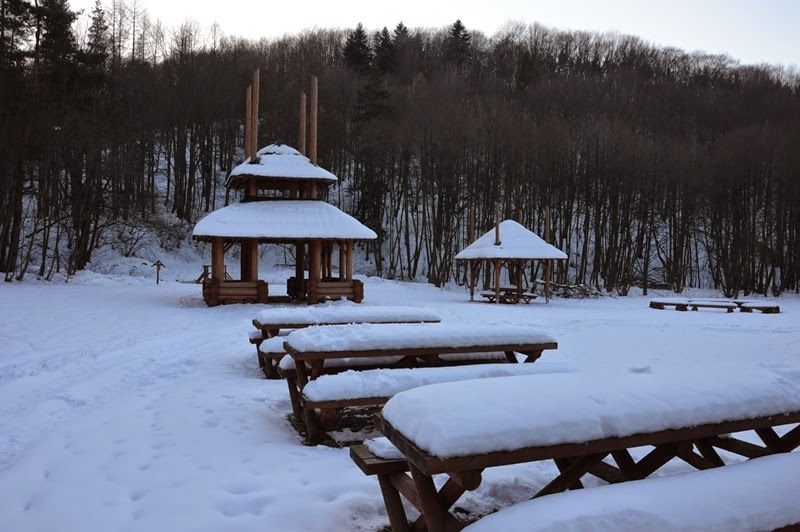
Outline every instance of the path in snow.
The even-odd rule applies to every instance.
[[[284,383],[261,379],[247,335],[256,306],[238,305],[209,309],[201,303],[198,286],[172,283],[155,286],[134,286],[106,281],[102,284],[0,285],[0,530],[96,530],[187,529],[198,530],[333,530],[374,529],[387,524],[376,480],[364,477],[350,462],[346,450],[304,446],[285,418],[290,409]],[[433,307],[447,321],[536,324],[558,337],[560,350],[543,354],[543,360],[570,362],[587,375],[593,371],[658,372],[677,367],[714,376],[760,366],[784,373],[800,372],[800,300],[780,299],[783,315],[650,310],[642,297],[513,306],[466,303],[464,293],[372,279],[366,283],[367,303]],[[529,497],[554,473],[550,464],[530,464],[487,471],[487,482],[459,505],[483,512]]]

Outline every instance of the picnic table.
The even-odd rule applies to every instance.
[[[411,307],[393,306],[376,306],[349,304],[337,304],[317,307],[289,307],[261,310],[252,321],[258,335],[250,334],[250,342],[256,345],[259,365],[267,378],[278,378],[276,365],[286,352],[273,346],[266,350],[262,349],[263,342],[292,330],[321,325],[373,323],[436,323],[440,321],[439,315],[430,310]]]
[[[726,465],[716,448],[748,458],[792,451],[800,445],[800,425],[776,433],[775,426],[800,423],[800,384],[762,370],[726,379],[709,379],[707,375],[621,374],[610,379],[573,373],[513,377],[431,385],[402,392],[391,399],[376,418],[377,428],[390,440],[390,452],[383,454],[365,445],[351,447],[351,457],[366,474],[377,475],[393,530],[410,530],[400,495],[423,513],[418,524],[432,531],[457,530],[465,526],[450,510],[464,492],[479,488],[486,468],[553,459],[560,473],[536,493],[535,497],[583,487],[580,479],[588,473],[610,483],[647,478],[675,457],[700,470]],[[738,432],[754,430],[764,446],[731,436]],[[437,491],[432,476],[446,473],[448,481]],[[641,456],[642,449],[629,450],[645,446],[653,447]]]
[[[282,360],[281,367],[286,366],[295,373],[285,375],[294,412],[302,415],[311,440],[321,435],[320,421],[312,408],[303,408],[301,391],[310,381],[333,371],[338,373],[345,369],[436,367],[492,363],[498,363],[497,354],[501,352],[507,362],[518,363],[518,353],[525,362],[531,363],[538,359],[544,350],[557,349],[558,345],[553,337],[534,327],[521,325],[439,324],[374,324],[322,326],[297,330],[285,337],[284,348],[291,357],[291,369]],[[328,405],[330,409],[376,403],[374,397],[337,398],[337,405]]]
[[[500,303],[516,304],[522,301],[527,304],[537,297],[533,292],[520,287],[508,286],[506,287],[499,287]],[[488,300],[489,303],[494,303],[497,299],[497,291],[491,289],[480,292],[481,296]]]

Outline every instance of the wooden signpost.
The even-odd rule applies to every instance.
[[[160,282],[160,271],[163,266],[165,269],[165,265],[159,260],[157,260],[152,266],[156,267],[157,273],[157,284],[161,283]]]

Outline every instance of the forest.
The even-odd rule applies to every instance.
[[[728,295],[800,292],[800,75],[794,70],[772,65],[743,65],[730,57],[656,46],[634,36],[557,30],[535,24],[509,23],[489,37],[458,22],[441,29],[410,28],[395,20],[383,28],[321,29],[255,41],[228,36],[217,24],[205,29],[191,20],[171,29],[152,19],[134,0],[99,3],[80,17],[65,0],[0,0],[0,269],[6,281],[82,270],[100,245],[112,244],[131,254],[142,231],[157,231],[164,247],[190,245],[191,226],[207,212],[238,199],[224,192],[224,181],[231,168],[242,161],[244,90],[255,67],[261,69],[259,146],[275,140],[298,144],[298,95],[313,74],[320,79],[319,158],[340,180],[327,199],[378,232],[378,240],[360,251],[372,262],[374,274],[389,278],[426,280],[437,285],[464,281],[464,267],[453,258],[471,239],[492,227],[496,217],[513,218],[542,235],[571,257],[554,268],[555,283],[587,285],[623,296],[634,286],[682,291],[686,287],[714,287]]]

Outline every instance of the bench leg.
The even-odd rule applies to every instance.
[[[307,431],[307,442],[310,444],[317,444],[321,442],[325,433],[322,429],[316,411],[312,408],[303,408],[303,418]]]
[[[264,374],[266,378],[272,380],[281,378],[279,377],[276,367],[276,362],[272,356],[266,356],[262,355],[261,358],[262,365],[261,367]]]
[[[409,462],[409,467],[419,500],[427,529],[431,532],[446,532],[448,528],[446,524],[448,513],[442,506],[439,500],[432,478],[424,473]]]
[[[409,532],[411,530],[399,493],[392,483],[389,475],[378,475],[378,479],[381,491],[389,519],[392,532]]]
[[[289,376],[286,380],[289,391],[289,393],[293,414],[297,420],[303,419],[303,415],[302,408],[300,400],[300,392],[295,378]]]

